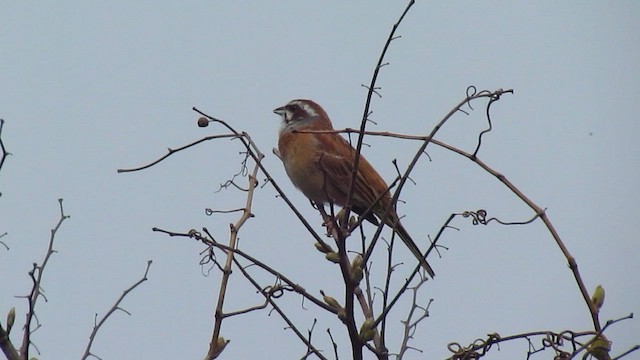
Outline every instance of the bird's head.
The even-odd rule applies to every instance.
[[[311,100],[301,99],[297,99],[291,101],[285,105],[277,108],[273,110],[276,114],[280,115],[282,120],[280,132],[289,132],[293,130],[309,129],[310,130],[330,130],[334,128],[327,114],[321,106]]]

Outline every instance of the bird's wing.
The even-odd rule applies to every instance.
[[[354,152],[352,153],[343,154],[343,151],[331,151],[331,149],[322,153],[319,159],[319,164],[327,179],[327,186],[330,187],[338,193],[333,196],[337,198],[338,205],[344,205],[351,180],[355,150],[343,139],[339,137],[344,143],[345,147],[340,146]],[[372,188],[364,177],[361,171],[364,158],[360,159],[359,171],[356,172],[356,176],[351,204],[354,211],[359,214],[363,213],[377,200],[380,195]],[[366,216],[367,220],[377,225],[378,223],[373,211]]]

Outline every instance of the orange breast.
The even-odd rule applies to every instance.
[[[304,193],[307,198],[319,203],[325,203],[328,201],[326,193],[323,189],[324,177],[320,169],[317,161],[319,156],[317,140],[313,134],[297,133],[285,132],[280,136],[278,144],[281,157],[287,174],[295,186]]]

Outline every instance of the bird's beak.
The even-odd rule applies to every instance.
[[[279,115],[282,116],[285,114],[285,107],[283,106],[281,107],[279,107],[273,110],[274,113]]]

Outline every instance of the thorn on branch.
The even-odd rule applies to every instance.
[[[382,89],[380,88],[382,87],[375,87],[377,86],[372,87],[362,84],[360,86],[365,88],[371,93],[378,95],[379,98],[382,98],[382,95],[377,91]],[[382,65],[378,67],[382,67]],[[383,65],[385,65],[384,63]],[[368,108],[367,109],[368,111]]]
[[[3,245],[6,249],[8,251],[10,250],[9,246],[5,243],[1,241],[0,240],[0,244]],[[0,234],[0,238],[1,238],[5,236],[9,234],[6,232],[2,234]]]
[[[4,143],[2,139],[2,132],[5,121],[5,120],[0,118],[0,150],[2,150],[2,155],[0,158],[0,170],[1,170],[4,164],[5,160],[8,155],[11,155],[11,153],[7,152],[6,147],[5,149]],[[1,192],[0,195],[1,197]]]

